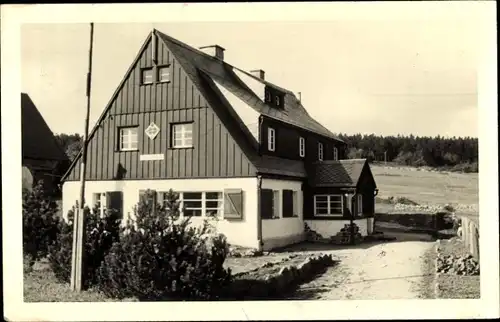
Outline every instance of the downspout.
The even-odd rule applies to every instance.
[[[349,205],[350,213],[350,225],[351,241],[351,245],[354,245],[355,243],[354,223],[354,212],[352,208],[353,201],[354,199],[355,201],[354,196],[356,196],[356,192],[354,192],[351,196],[350,194],[349,202],[348,207]]]
[[[259,252],[262,251],[263,247],[262,234],[262,229],[261,208],[261,194],[262,180],[262,176],[258,174],[257,179],[257,237],[258,245],[257,249]]]
[[[263,250],[262,230],[261,207],[261,195],[262,181],[262,177],[259,173],[257,176],[257,238],[258,244],[257,249],[259,252]],[[263,119],[262,115],[259,115],[258,141],[258,155],[260,159],[262,157],[261,148],[261,139],[262,135],[261,135]]]

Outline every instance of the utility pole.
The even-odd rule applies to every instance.
[[[92,62],[93,44],[94,25],[91,21],[90,26],[90,37],[89,60],[86,87],[86,92],[87,102],[83,143],[80,170],[80,181],[81,187],[79,204],[73,222],[73,242],[72,257],[71,280],[71,289],[74,291],[80,292],[82,288],[82,277],[84,242],[84,226],[85,220],[84,216],[85,196],[85,183],[86,169],[87,149],[89,126],[91,83]]]
[[[387,151],[384,151],[384,162],[386,166],[387,163]]]

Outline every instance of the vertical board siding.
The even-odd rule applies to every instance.
[[[86,180],[147,179],[157,179],[203,177],[254,176],[255,171],[252,165],[219,118],[208,105],[205,99],[192,82],[182,67],[162,42],[158,41],[158,65],[171,65],[170,82],[150,85],[141,85],[141,68],[154,67],[151,57],[152,43],[150,39],[148,44],[110,105],[109,111],[89,141],[86,171]],[[193,122],[193,149],[171,149],[170,125],[177,122]],[[122,126],[138,126],[138,151],[118,152],[118,128]],[[154,140],[149,139],[145,131],[152,121],[161,129]],[[67,180],[71,181],[80,180],[80,159],[68,175]],[[139,161],[140,154],[164,154],[164,160],[146,161]]]
[[[345,154],[343,145],[332,139],[328,139],[310,132],[302,130],[296,127],[265,117],[262,125],[260,147],[263,154],[270,155],[293,160],[304,160],[307,162],[314,162],[318,160],[318,144],[319,142],[323,143],[323,160],[333,160],[333,147],[336,146],[339,152],[339,158],[344,158]],[[268,130],[269,126],[275,130],[275,151],[268,151]],[[304,137],[306,141],[305,146],[306,149],[304,158],[300,157],[299,150],[299,137]]]

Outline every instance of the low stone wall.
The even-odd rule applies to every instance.
[[[479,260],[479,226],[476,221],[464,216],[460,217],[461,225],[458,234],[463,242],[466,248],[473,257],[477,260]]]
[[[223,296],[222,300],[257,300],[277,298],[285,293],[290,291],[301,283],[310,279],[330,266],[336,264],[331,255],[325,254],[324,255],[312,256],[308,257],[302,262],[298,264],[290,264],[282,263],[282,267],[278,270],[272,271],[268,274],[258,274],[259,271],[275,265],[272,263],[267,264],[262,267],[235,275],[234,280]]]

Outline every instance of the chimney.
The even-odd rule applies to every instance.
[[[265,80],[265,72],[263,70],[259,69],[255,70],[251,70],[250,73],[254,76],[262,80]]]
[[[221,60],[224,60],[224,48],[218,45],[211,45],[207,46],[204,46],[199,48],[201,51],[213,57],[217,58]]]
[[[300,103],[301,101],[301,92],[298,92],[298,99]]]

